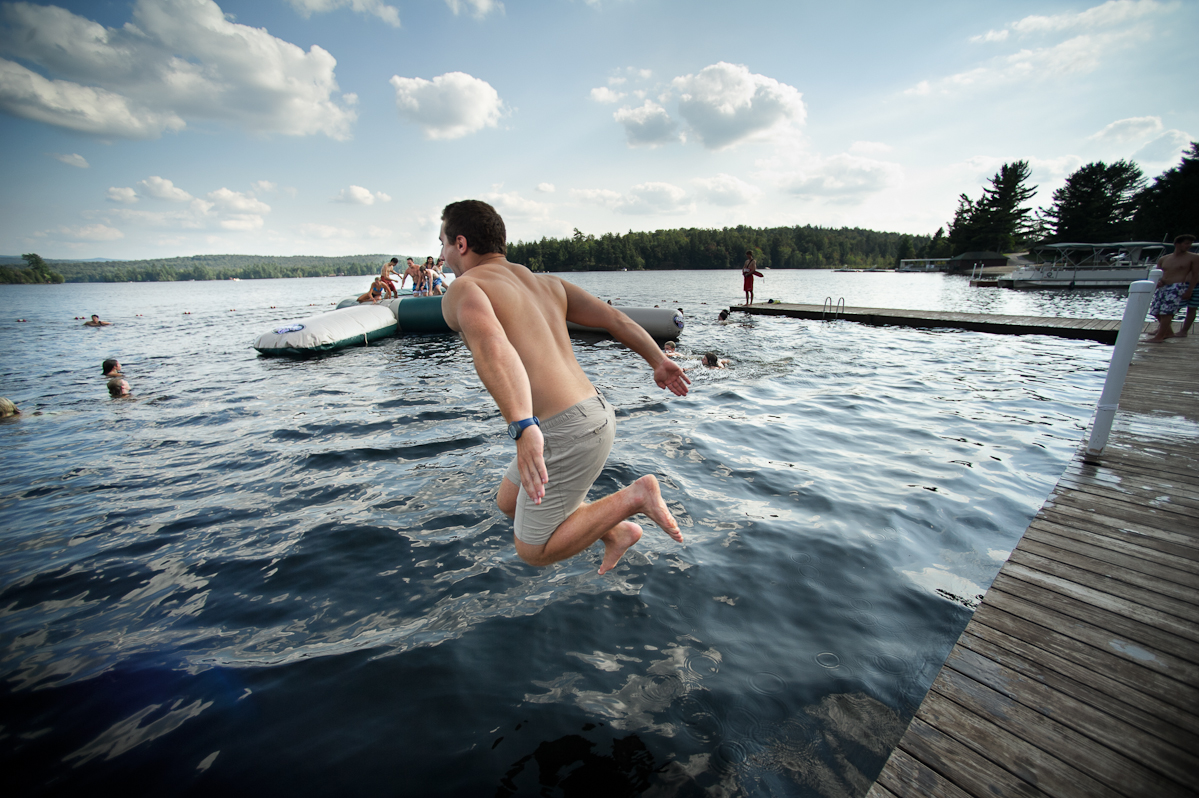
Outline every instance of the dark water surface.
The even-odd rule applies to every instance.
[[[862,795],[881,767],[983,593],[1064,468],[1098,397],[1111,349],[1089,342],[739,316],[717,325],[714,312],[739,298],[739,274],[572,274],[569,278],[617,304],[683,306],[691,318],[680,347],[733,359],[728,371],[693,370],[692,394],[680,400],[656,388],[643,361],[610,341],[576,341],[580,363],[618,409],[617,443],[593,498],[654,472],[687,540],[679,546],[653,527],[612,573],[599,577],[600,547],[541,571],[524,565],[513,553],[510,523],[493,508],[495,489],[514,449],[456,337],[409,337],[302,361],[259,358],[249,343],[277,322],[304,317],[362,288],[362,278],[128,285],[0,286],[3,391],[26,415],[0,424],[0,765],[9,794],[44,793],[382,795]],[[1119,318],[1120,293],[1051,295],[968,288],[961,277],[770,272],[758,295],[809,303],[844,296],[848,305]],[[109,400],[99,363],[119,356],[138,400]],[[117,325],[87,330],[71,317],[97,313]]]

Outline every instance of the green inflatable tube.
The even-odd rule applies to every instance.
[[[403,333],[435,334],[452,332],[443,317],[441,309],[442,296],[408,297],[400,299],[397,306],[397,315],[399,331]]]

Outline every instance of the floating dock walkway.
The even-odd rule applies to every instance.
[[[1051,796],[1066,798],[1195,796],[1199,790],[1199,336],[1137,346],[1108,443],[1097,463],[1086,462],[1084,443],[987,592],[871,790],[867,798]]]
[[[809,319],[826,320],[840,319],[875,325],[891,325],[927,328],[954,328],[991,333],[1021,335],[1051,335],[1068,338],[1092,340],[1113,345],[1120,329],[1120,320],[1082,319],[1051,317],[1032,317],[989,314],[850,307],[830,310],[827,306],[781,303],[756,303],[751,305],[734,305],[730,309],[757,315],[778,315]]]

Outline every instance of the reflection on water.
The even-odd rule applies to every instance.
[[[579,361],[618,409],[618,440],[593,497],[655,472],[687,538],[681,547],[653,528],[612,573],[598,576],[599,550],[538,571],[514,557],[510,523],[494,510],[495,486],[512,453],[499,416],[474,375],[467,350],[452,336],[402,338],[301,361],[259,358],[248,345],[260,331],[356,291],[353,278],[204,284],[0,287],[5,305],[29,324],[0,321],[5,391],[27,415],[0,425],[2,549],[0,553],[0,719],[5,741],[0,763],[17,792],[73,793],[93,784],[139,794],[221,790],[320,793],[330,772],[351,791],[459,795],[590,794],[863,795],[983,593],[1072,454],[1098,394],[1110,349],[1087,342],[748,317],[718,324],[714,311],[738,298],[739,282],[727,274],[572,274],[587,289],[630,305],[684,306],[690,321],[679,346],[691,357],[708,350],[734,361],[728,370],[693,370],[693,393],[680,400],[657,390],[641,360],[609,340],[577,341]],[[849,304],[901,307],[920,298],[950,310],[996,303],[996,313],[1080,309],[1081,315],[1119,317],[1113,297],[988,294],[941,275],[768,273],[768,288],[796,302],[844,292]],[[140,402],[110,402],[98,365],[117,355]],[[70,317],[96,308],[117,325],[84,330]]]

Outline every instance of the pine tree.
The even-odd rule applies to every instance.
[[[1132,162],[1121,160],[1109,165],[1099,160],[1081,167],[1068,177],[1064,185],[1053,193],[1053,204],[1041,214],[1048,228],[1049,241],[1099,243],[1130,240],[1133,233],[1133,219],[1137,206],[1138,195],[1145,189],[1145,179],[1139,167]]]
[[[1037,229],[1032,207],[1024,205],[1036,194],[1037,187],[1025,185],[1030,177],[1031,170],[1027,161],[1017,161],[1011,164],[1005,163],[990,180],[991,186],[983,189],[983,195],[976,203],[963,193],[960,197],[958,209],[950,226],[949,239],[952,251],[956,253],[980,250],[989,250],[1003,253],[1015,250],[1025,245]]]
[[[1168,170],[1156,178],[1153,184],[1144,190],[1138,199],[1133,227],[1137,238],[1150,241],[1171,241],[1180,234],[1196,234],[1199,230],[1199,142],[1191,142],[1189,153],[1184,153],[1180,164]]]

